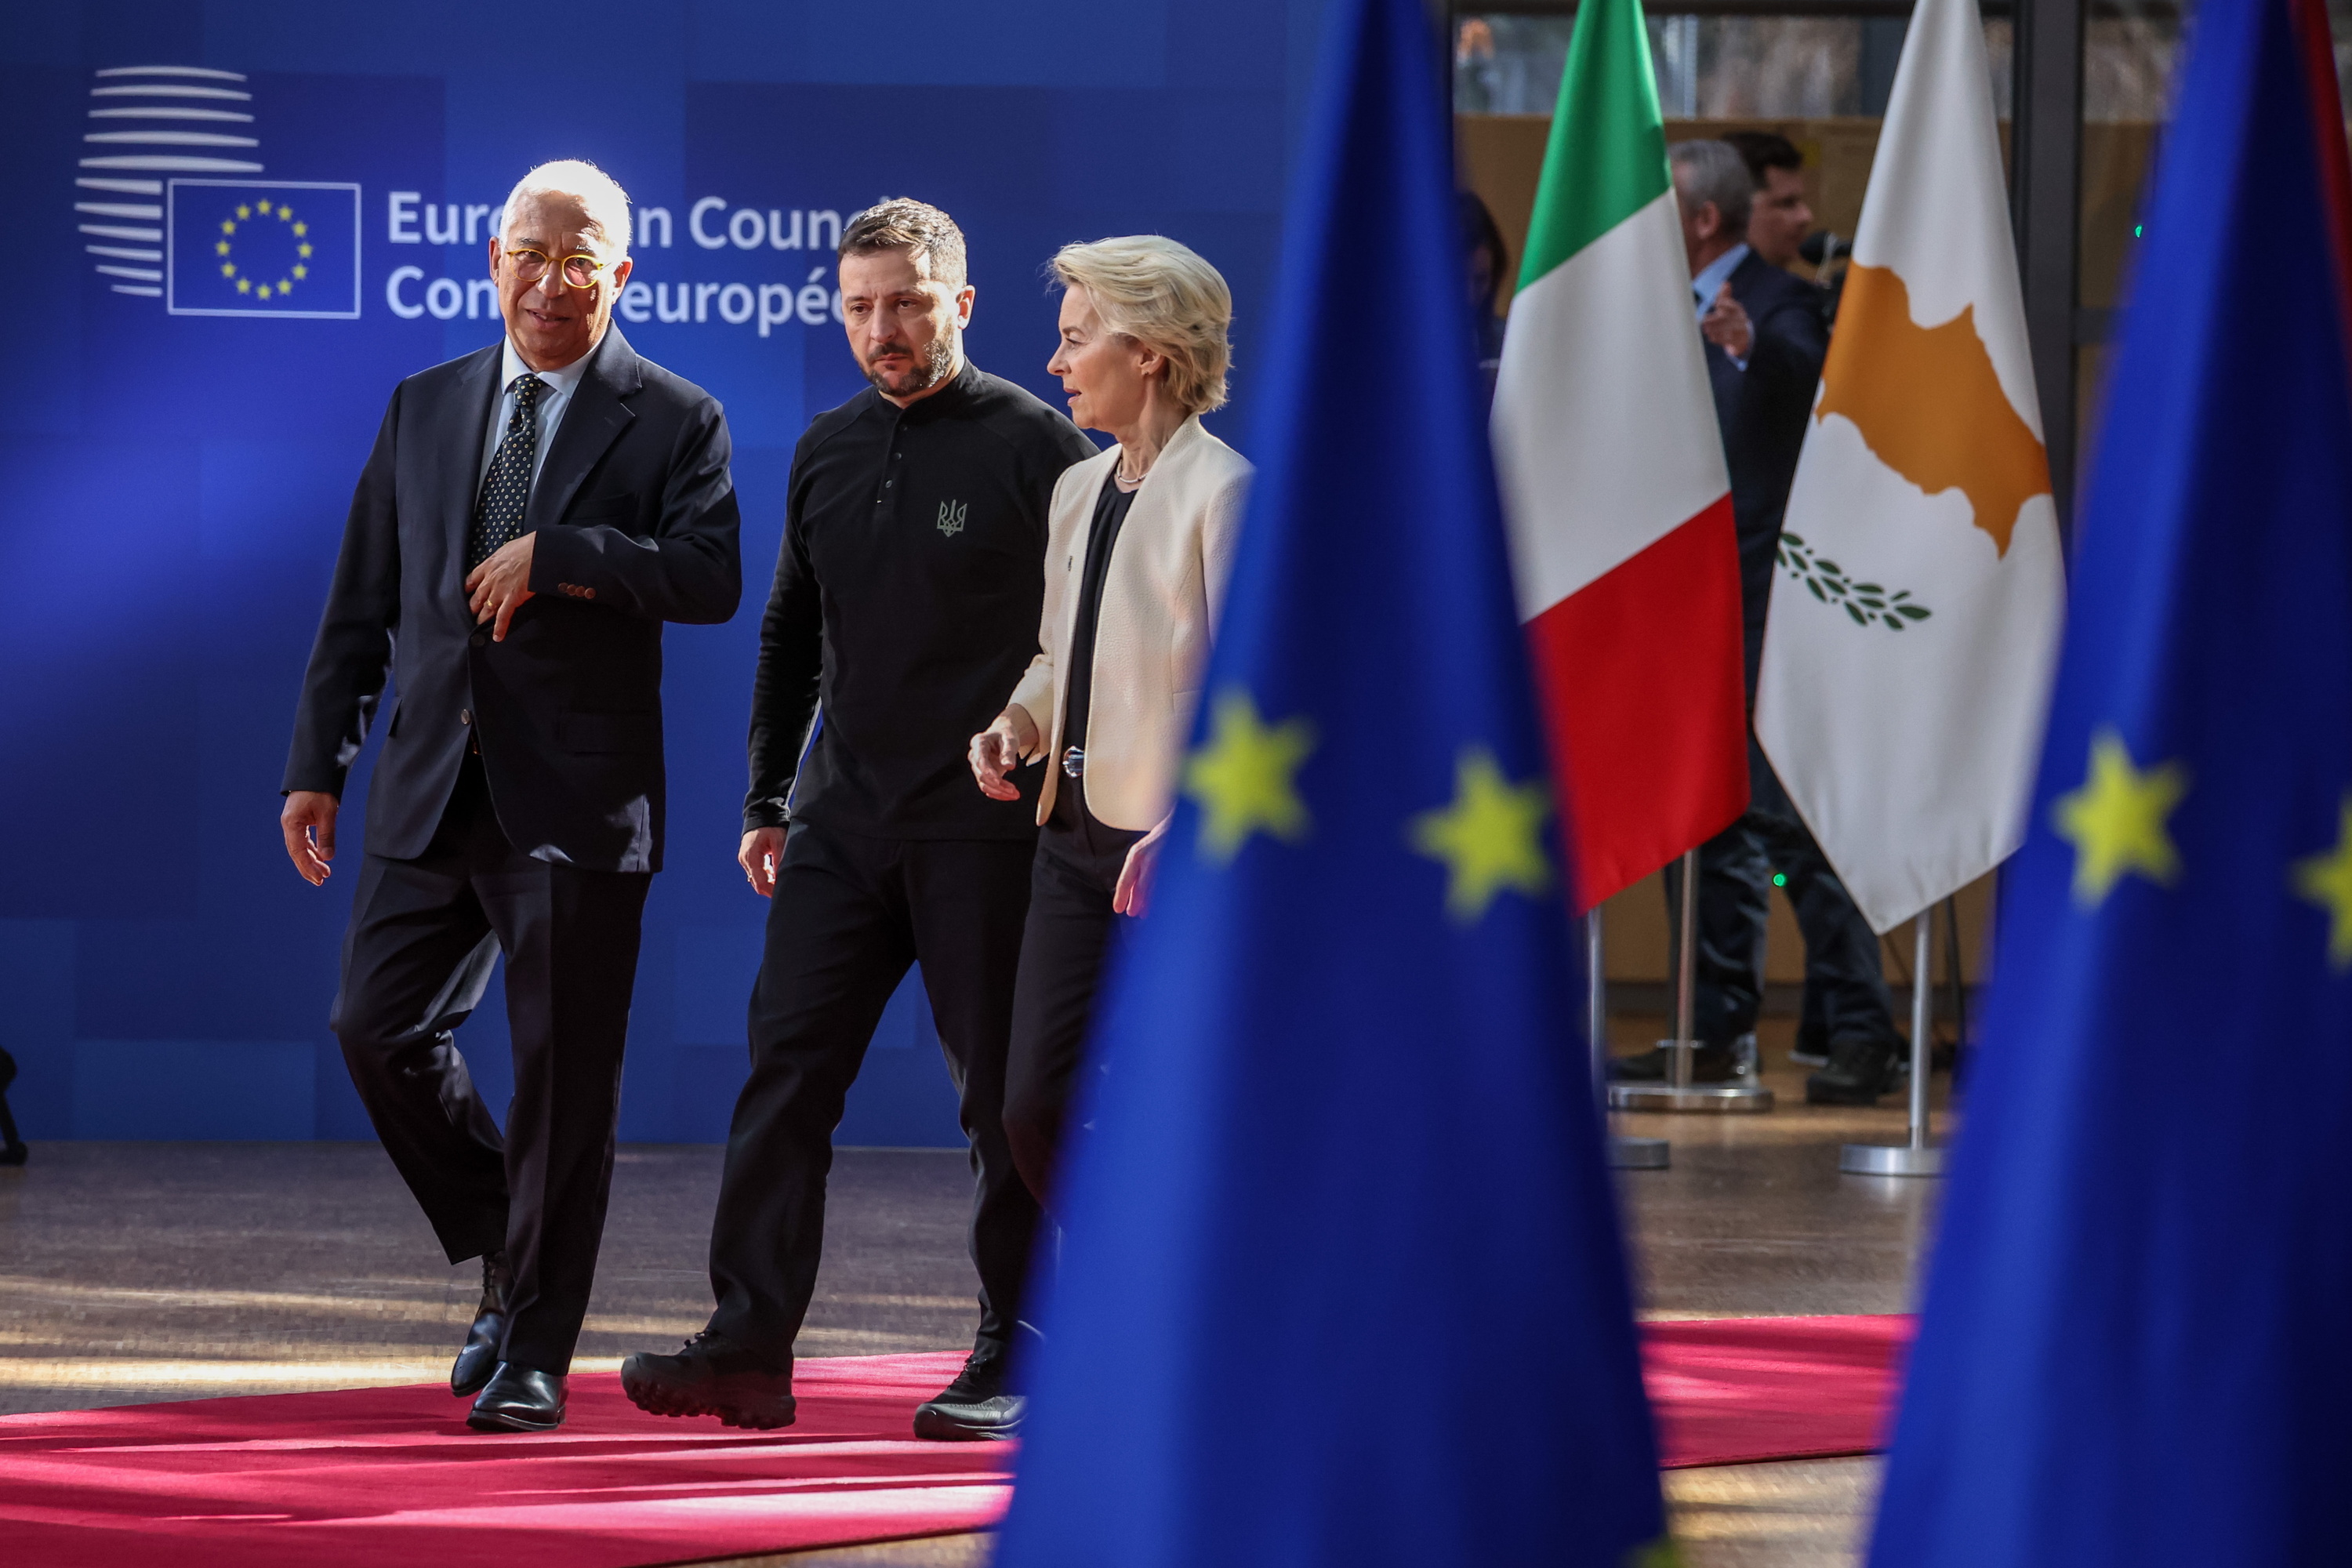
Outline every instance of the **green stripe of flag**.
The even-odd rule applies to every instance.
[[[1579,5],[1531,222],[1519,284],[1528,286],[1670,188],[1663,125],[1641,0],[1583,0]]]

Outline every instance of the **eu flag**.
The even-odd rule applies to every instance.
[[[1664,1530],[1653,1435],[1640,1376],[1620,1234],[1578,1012],[1558,836],[1481,414],[1432,25],[1421,0],[1339,0],[1333,11],[1297,180],[1252,451],[1259,465],[1152,908],[1120,963],[1094,1047],[1103,1069],[1065,1173],[1066,1242],[1030,1374],[1034,1415],[998,1562],[1009,1568],[1624,1563]]]
[[[2071,613],[2029,837],[2004,889],[1995,994],[1891,1456],[1871,1561],[1889,1568],[2215,1568],[2344,1561],[2344,1478],[2352,1471],[2352,1203],[2342,1188],[2352,1132],[2352,403],[2345,241],[2352,233],[2344,125],[2321,0],[2206,0],[2196,12],[2082,519]]]
[[[171,314],[197,315],[354,318],[360,314],[360,187],[355,184],[301,182],[174,179],[168,184],[166,209],[169,246],[167,309]]]

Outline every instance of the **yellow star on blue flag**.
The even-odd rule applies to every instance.
[[[2053,803],[2055,830],[2076,847],[2074,898],[2084,908],[2096,908],[2123,876],[2135,872],[2167,886],[2180,874],[2179,858],[2166,820],[2189,787],[2186,770],[2176,762],[2139,770],[2116,731],[2104,727],[2093,737],[2085,783]]]
[[[1314,728],[1308,721],[1298,717],[1268,726],[1247,691],[1234,688],[1220,693],[1212,712],[1212,734],[1185,764],[1184,791],[1202,806],[1199,842],[1202,854],[1214,862],[1231,862],[1251,833],[1262,831],[1285,841],[1297,841],[1307,833],[1312,818],[1296,791],[1295,773],[1315,746]]]
[[[1540,841],[1541,826],[1552,808],[1549,786],[1540,780],[1523,784],[1511,784],[1486,747],[1464,748],[1456,759],[1454,799],[1449,805],[1415,815],[1409,826],[1408,838],[1417,851],[1443,862],[1448,869],[1447,912],[1459,923],[1475,922],[1500,892],[1510,889],[1533,898],[1551,887],[1550,868]]]
[[[2352,793],[2347,793],[2340,806],[2336,846],[2328,851],[2295,861],[2292,872],[2293,886],[2299,895],[2326,910],[2330,916],[2329,961],[2335,970],[2352,968]]]

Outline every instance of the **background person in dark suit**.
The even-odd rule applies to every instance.
[[[739,523],[724,416],[709,395],[636,355],[609,318],[630,271],[627,197],[593,165],[541,164],[514,188],[488,254],[507,331],[504,342],[412,376],[398,386],[360,481],[301,695],[284,786],[285,847],[304,878],[321,884],[334,858],[338,801],[390,673],[398,695],[370,793],[367,833],[332,1022],[372,1121],[453,1262],[484,1258],[485,1295],[452,1373],[453,1394],[478,1394],[468,1421],[482,1430],[546,1430],[562,1421],[565,1377],[590,1294],[610,1182],[622,1058],[646,894],[662,857],[664,784],[660,696],[662,623],[726,621],[740,602]],[[477,1005],[503,951],[516,1086],[503,1140],[451,1034]]]
[[[1670,154],[1700,329],[1729,472],[1741,563],[1746,684],[1751,711],[1783,514],[1828,344],[1815,289],[1757,256],[1745,241],[1755,179],[1738,151],[1720,141],[1676,142]],[[1830,1064],[1807,1080],[1809,1101],[1869,1104],[1892,1085],[1900,1053],[1876,941],[1750,734],[1751,805],[1739,821],[1701,847],[1694,1076],[1706,1082],[1733,1077],[1760,1010],[1762,960],[1772,873],[1781,872],[1806,944],[1809,984],[1816,989],[1830,1038]],[[1622,1079],[1653,1081],[1666,1074],[1666,1052],[1654,1051],[1615,1065]],[[1678,866],[1668,868],[1669,904],[1681,897]]]
[[[1753,181],[1752,205],[1744,237],[1754,253],[1771,267],[1786,270],[1801,261],[1801,248],[1812,227],[1813,216],[1805,193],[1802,152],[1784,135],[1761,130],[1727,132],[1721,139],[1741,155]],[[1800,1023],[1790,1059],[1819,1067],[1827,1064],[1829,1030],[1822,997],[1836,986],[1836,976],[1816,963],[1809,951]],[[1816,281],[1812,297],[1826,323],[1834,321],[1834,298]]]
[[[976,1184],[970,1242],[981,1286],[974,1348],[959,1377],[915,1413],[915,1435],[941,1440],[1012,1436],[1023,1412],[1006,1380],[1039,1210],[1014,1167],[1003,1120],[1015,980],[1036,837],[1034,784],[1022,798],[994,802],[971,788],[965,752],[1036,654],[1051,496],[1062,472],[1097,449],[1066,417],[964,357],[962,335],[974,302],[961,230],[938,207],[898,197],[856,214],[842,230],[838,275],[848,343],[871,386],[814,420],[795,449],[775,582],[763,616],[750,736],[751,783],[739,858],[754,889],[773,900],[750,1011],[751,1071],[735,1108],[711,1241],[712,1318],[677,1353],[629,1356],[622,1384],[640,1408],[764,1430],[793,1421],[793,1349],[813,1297],[822,1247],[832,1136],[880,1016],[911,964],[918,963],[958,1094]]]
[[[1738,153],[1748,170],[1754,186],[1745,239],[1754,253],[1770,267],[1787,270],[1801,260],[1801,247],[1812,228],[1813,216],[1805,194],[1802,152],[1785,136],[1772,132],[1743,131],[1726,133],[1722,140]]]

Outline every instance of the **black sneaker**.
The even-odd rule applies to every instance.
[[[1903,1045],[1898,1041],[1851,1037],[1831,1042],[1829,1065],[1807,1077],[1806,1089],[1807,1103],[1826,1105],[1871,1106],[1895,1087],[1901,1077]]]
[[[1657,1047],[1637,1056],[1612,1058],[1608,1073],[1612,1081],[1636,1083],[1665,1083],[1671,1080],[1671,1052],[1664,1047]],[[1692,1083],[1727,1083],[1739,1076],[1738,1050],[1731,1044],[1716,1045],[1701,1044],[1692,1051]]]
[[[676,1355],[638,1353],[625,1360],[621,1372],[624,1391],[641,1410],[667,1416],[710,1415],[730,1426],[766,1431],[793,1425],[796,1407],[788,1364],[782,1372],[720,1334],[707,1331],[691,1337]]]
[[[1010,1361],[1003,1347],[985,1343],[972,1351],[958,1377],[939,1395],[917,1407],[912,1428],[917,1438],[938,1441],[980,1441],[1009,1439],[1017,1436],[1025,1414],[1026,1397],[1005,1391]]]

